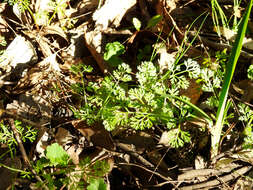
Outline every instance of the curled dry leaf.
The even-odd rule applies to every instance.
[[[201,89],[201,86],[198,84],[197,84],[196,80],[192,79],[188,79],[189,83],[189,87],[187,89],[183,90],[180,91],[180,94],[183,95],[184,95],[190,98],[191,103],[196,104],[198,101],[203,92]]]
[[[87,47],[96,61],[99,66],[100,69],[102,73],[107,73],[109,68],[105,61],[104,62],[102,51],[102,33],[99,31],[94,30],[96,31],[86,32],[84,35],[86,47]]]
[[[93,15],[93,19],[96,23],[96,27],[101,27],[102,30],[106,30],[109,26],[112,27],[118,27],[122,19],[127,12],[129,10],[135,5],[137,1],[135,0],[120,1],[118,0],[106,0],[106,1],[102,7],[96,11]]]
[[[58,36],[63,38],[67,42],[69,41],[67,36],[63,29],[61,27],[54,25],[50,25],[52,26],[47,26],[43,27],[41,31],[40,32],[41,35],[43,36],[51,34],[58,35]]]
[[[15,68],[15,70],[19,69],[16,67],[23,68],[28,67],[28,65],[35,63],[38,59],[37,54],[34,47],[32,43],[27,40],[23,37],[21,36],[17,36],[10,44],[7,48],[3,55],[1,57],[0,68],[7,72],[12,72]]]

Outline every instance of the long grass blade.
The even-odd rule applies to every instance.
[[[219,100],[219,105],[216,117],[216,124],[213,129],[211,133],[212,133],[212,148],[211,153],[212,157],[216,156],[218,153],[218,147],[221,135],[221,133],[223,125],[224,112],[226,105],[228,94],[228,92],[230,85],[236,66],[240,53],[242,46],[243,40],[245,36],[246,31],[249,18],[253,2],[253,0],[250,0],[246,12],[240,25],[239,28],[234,45],[233,46],[231,54],[228,63],[226,67],[226,71],[223,86],[222,84],[222,89],[221,94]]]

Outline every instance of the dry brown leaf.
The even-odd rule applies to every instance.
[[[56,25],[52,25],[48,26],[44,26],[40,32],[42,36],[49,35],[47,34],[52,34],[57,35],[63,38],[68,42],[69,41],[67,36],[65,32],[64,32],[62,28]]]
[[[19,74],[21,74],[24,68],[26,68],[30,65],[35,63],[38,59],[36,51],[32,43],[21,36],[17,36],[9,45],[4,53],[1,57],[2,61],[0,63],[0,68],[7,72],[13,72],[14,70]],[[18,72],[21,71],[21,73]]]
[[[196,83],[197,82],[193,79],[188,79],[189,83],[189,87],[185,90],[181,90],[180,93],[182,95],[184,95],[190,98],[192,104],[196,104],[198,101],[203,92],[202,91],[200,85]]]
[[[252,99],[253,101],[253,81],[246,79],[247,80],[243,80],[235,84],[233,84],[233,88],[237,93],[242,94],[242,96],[241,100],[249,103]]]
[[[102,73],[107,73],[109,69],[109,68],[106,62],[104,61],[102,51],[102,33],[99,31],[90,31],[92,32],[87,32],[84,34],[85,42],[86,47],[87,47],[92,55],[96,61]]]
[[[96,23],[96,27],[100,27],[102,31],[103,30],[106,30],[109,26],[112,27],[117,27],[119,26],[122,19],[124,17],[128,10],[129,10],[138,2],[135,0],[120,1],[118,0],[106,0],[103,6],[99,9],[93,14],[93,19]]]
[[[243,43],[243,47],[244,47],[250,50],[253,50],[253,42],[252,38],[244,38]]]
[[[92,126],[88,126],[85,121],[79,120],[74,120],[76,121],[72,121],[72,125],[79,131],[80,131],[83,136],[87,139],[89,140],[96,146],[104,148],[108,150],[114,150],[115,147],[109,132],[105,130],[103,126],[101,124],[97,123],[96,123]]]

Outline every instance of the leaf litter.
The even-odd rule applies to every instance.
[[[20,152],[26,151],[30,161],[36,163],[42,158],[48,157],[51,163],[55,166],[59,164],[67,165],[70,159],[75,166],[73,171],[67,174],[71,182],[62,185],[59,189],[75,187],[80,181],[84,181],[87,189],[166,189],[198,189],[202,188],[235,189],[252,189],[252,148],[242,149],[242,131],[247,123],[237,121],[241,113],[237,110],[235,117],[230,119],[221,146],[221,153],[218,157],[215,165],[210,161],[209,152],[210,147],[209,132],[203,119],[196,118],[181,123],[179,128],[175,128],[168,131],[165,126],[160,125],[141,131],[122,127],[116,130],[111,131],[105,130],[101,121],[97,121],[90,125],[86,122],[75,118],[75,111],[83,105],[86,100],[71,89],[75,83],[86,85],[90,82],[100,83],[105,78],[111,75],[115,67],[104,58],[107,44],[119,41],[126,47],[125,51],[118,54],[120,60],[130,65],[132,72],[136,73],[140,60],[147,58],[159,64],[161,74],[166,73],[177,59],[178,54],[182,49],[182,44],[190,48],[181,58],[185,59],[192,58],[200,65],[210,58],[217,61],[219,59],[215,53],[226,49],[231,52],[234,30],[220,26],[221,36],[216,34],[210,15],[201,27],[202,18],[201,14],[212,10],[209,2],[176,0],[172,1],[133,0],[129,1],[108,0],[100,1],[31,1],[25,11],[17,8],[18,4],[26,1],[17,1],[15,6],[1,2],[0,33],[5,39],[7,46],[1,44],[0,73],[0,109],[1,123],[9,125],[13,119],[32,126],[38,130],[36,141],[32,143],[23,142],[26,150],[17,151],[12,162],[5,154],[9,147],[6,143],[1,144],[0,176],[7,175],[13,180],[7,181],[0,179],[0,186],[5,188],[10,187],[36,189],[34,181],[22,179],[22,173],[13,175],[6,167],[10,167],[25,171],[27,167]],[[252,108],[252,81],[246,78],[248,66],[252,63],[252,20],[249,24],[249,34],[245,41],[233,84],[230,93],[236,111],[238,102],[243,102]],[[214,114],[214,109],[203,103],[209,98],[210,94],[201,90],[201,81],[194,79],[186,78],[187,88],[180,91],[180,95],[188,96],[191,103],[204,109],[210,115]],[[80,63],[94,67],[92,72],[84,72],[83,79],[72,74],[70,67]],[[179,131],[190,131],[192,136],[190,143],[186,143],[184,147],[176,148],[169,143],[178,135],[187,139],[187,135]],[[237,13],[229,12],[233,2],[218,1],[230,17],[235,13],[238,20],[241,14],[237,8]],[[91,173],[101,177],[97,180],[82,172],[82,161],[89,158],[86,170],[91,169]],[[96,165],[97,161],[104,161],[110,164],[110,169],[101,174],[97,174],[101,168]],[[47,177],[38,178],[40,170],[32,173],[38,181],[43,181]],[[243,2],[240,11],[247,7]],[[151,50],[156,48],[156,56]],[[201,19],[195,20],[199,15]],[[168,88],[172,85],[168,83]]]

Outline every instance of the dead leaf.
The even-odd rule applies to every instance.
[[[33,64],[38,60],[37,54],[34,47],[32,43],[21,36],[17,36],[10,44],[7,48],[3,55],[2,54],[1,59],[4,60],[0,62],[0,68],[6,71],[7,72],[11,72],[18,67],[22,70],[21,68],[28,67],[28,65]]]
[[[131,8],[138,2],[135,0],[120,1],[118,0],[106,0],[103,6],[99,9],[93,14],[93,19],[96,23],[96,27],[102,28],[101,29],[102,31],[107,29],[109,26],[112,27],[117,27],[119,26],[122,19],[130,8]]]
[[[63,38],[68,42],[69,41],[67,36],[63,29],[60,27],[56,25],[51,25],[49,26],[44,26],[40,32],[42,36],[49,35],[47,34],[52,34],[57,35]]]
[[[102,73],[107,73],[109,70],[109,68],[103,57],[102,50],[102,33],[99,31],[92,31],[88,32],[85,32],[84,36],[85,40],[85,44],[96,61]]]
[[[197,83],[194,79],[188,79],[189,83],[189,87],[185,90],[180,90],[180,94],[183,95],[188,96],[186,97],[190,98],[192,104],[196,104],[198,101],[203,92],[202,91],[200,85],[198,84]]]
[[[72,125],[79,131],[80,131],[83,136],[89,140],[96,146],[104,148],[108,150],[114,150],[115,148],[114,144],[110,135],[108,131],[106,131],[102,125],[103,124],[96,123],[92,126],[88,126],[85,121],[79,120],[74,120],[76,121],[72,121]]]
[[[241,94],[242,94],[241,100],[249,103],[249,102],[253,100],[253,81],[246,79],[247,80],[243,80],[237,83],[232,85],[234,90],[238,93]]]
[[[244,38],[243,43],[243,47],[244,47],[250,50],[253,50],[253,42],[252,38]]]
[[[75,144],[73,145],[69,148],[68,148],[67,152],[71,159],[74,164],[77,165],[79,164],[79,156],[83,150],[83,148],[79,147],[77,149]]]

